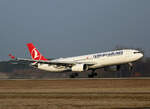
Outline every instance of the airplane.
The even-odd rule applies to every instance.
[[[87,75],[90,77],[93,77],[97,75],[97,74],[95,71],[96,69],[103,68],[107,71],[112,70],[114,70],[114,65],[116,71],[120,70],[120,66],[123,64],[128,64],[131,66],[132,66],[132,62],[136,61],[142,58],[143,57],[143,53],[138,50],[132,49],[127,49],[111,51],[107,52],[91,54],[79,56],[74,57],[70,57],[54,59],[48,59],[43,56],[35,47],[32,43],[28,43],[27,46],[30,53],[32,59],[17,58],[13,56],[10,53],[9,55],[15,62],[22,63],[30,63],[31,66],[39,69],[42,70],[53,72],[62,72],[67,71],[78,72],[82,72],[90,70],[92,71],[91,74]],[[71,77],[75,77],[78,76],[78,73],[72,73]]]

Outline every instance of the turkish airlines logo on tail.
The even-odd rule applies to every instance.
[[[40,60],[41,59],[41,55],[40,54],[37,50],[38,49],[34,48],[31,53],[32,59],[36,60]]]

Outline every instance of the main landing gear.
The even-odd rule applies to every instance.
[[[70,76],[70,78],[75,78],[79,76],[79,74],[77,73],[72,73]]]
[[[93,78],[97,76],[98,74],[94,71],[96,70],[92,70],[92,71],[89,75],[88,73],[88,78]],[[73,78],[75,78],[79,76],[79,74],[77,73],[73,73],[68,77]]]
[[[98,75],[97,74],[95,71],[95,70],[91,70],[93,71],[89,74],[88,75],[89,78],[93,78]]]

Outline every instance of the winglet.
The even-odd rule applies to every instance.
[[[13,60],[17,58],[11,54],[7,55],[12,59],[13,59]]]

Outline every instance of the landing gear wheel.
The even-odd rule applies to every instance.
[[[133,64],[131,63],[129,63],[129,71],[133,71]]]
[[[99,74],[95,73],[94,72],[94,76],[97,76]]]
[[[71,78],[75,78],[75,76],[71,74],[69,77]]]
[[[74,73],[74,74],[76,77],[80,75],[78,73]]]
[[[87,76],[90,78],[94,78],[94,75],[90,74]]]
[[[79,74],[77,73],[72,73],[70,76],[70,78],[75,78],[79,76]]]
[[[91,73],[91,74],[88,75],[89,78],[93,78],[98,75],[97,74],[94,69]]]

